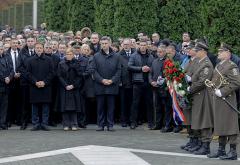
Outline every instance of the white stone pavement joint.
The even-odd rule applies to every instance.
[[[87,146],[82,146],[62,149],[50,151],[31,154],[29,154],[18,156],[8,157],[4,158],[0,158],[0,164],[2,163],[6,163],[32,159],[58,155],[63,154],[71,153],[77,158],[85,164],[88,165],[94,164],[96,165],[96,160],[100,162],[98,164],[103,164],[106,160],[105,157],[109,160],[115,161],[115,164],[125,164],[127,163],[123,162],[125,160],[129,162],[128,165],[135,161],[139,162],[139,165],[148,165],[150,164],[135,155],[130,152],[142,153],[153,154],[171,156],[176,156],[190,158],[200,158],[204,159],[208,157],[204,156],[203,156],[188,154],[172,152],[157,151],[149,150],[138,149],[126,148],[111,147],[105,146],[101,146],[89,145]],[[113,159],[108,159],[111,157]],[[119,160],[123,160],[122,162]],[[138,163],[134,163],[135,165]],[[240,161],[240,159],[237,160]]]

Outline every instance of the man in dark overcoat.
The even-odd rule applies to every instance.
[[[7,111],[8,107],[8,103],[9,87],[10,81],[12,81],[14,74],[11,57],[5,54],[4,53],[4,48],[1,44],[0,46],[0,129],[7,129],[6,123]]]
[[[98,53],[94,55],[93,62],[94,75],[95,83],[95,89],[97,101],[97,111],[98,119],[97,123],[99,128],[98,127],[97,131],[102,131],[104,130],[104,126],[107,125],[108,132],[109,131],[114,131],[113,127],[114,123],[114,116],[115,100],[115,96],[118,94],[119,90],[119,84],[121,71],[121,67],[119,57],[110,47],[111,40],[109,37],[103,36],[100,41],[101,45],[101,51]],[[106,111],[107,117],[105,114],[105,108],[107,112]],[[105,122],[106,119],[106,124]]]
[[[35,51],[36,55],[32,58],[29,61],[27,66],[28,76],[30,83],[31,83],[30,88],[30,102],[32,105],[32,122],[33,126],[32,131],[35,131],[40,129],[48,131],[49,106],[50,102],[51,103],[52,99],[51,86],[51,82],[54,75],[53,67],[53,63],[51,59],[43,53],[43,45],[39,43],[35,44]],[[40,122],[39,115],[39,110],[42,114],[42,122]]]

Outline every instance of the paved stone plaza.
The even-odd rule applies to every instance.
[[[135,130],[130,130],[129,128],[115,127],[116,132],[95,132],[96,126],[91,124],[87,129],[74,132],[64,132],[61,127],[51,128],[51,131],[47,132],[42,131],[32,132],[30,130],[20,131],[16,126],[6,131],[0,131],[0,164],[7,165],[80,165],[84,164],[89,165],[146,165],[171,165],[175,164],[182,165],[191,165],[195,164],[202,165],[223,165],[231,163],[231,165],[239,165],[240,161],[224,161],[208,159],[204,156],[195,156],[181,150],[179,146],[186,141],[186,135],[170,133],[163,134],[158,131],[150,131],[144,126],[139,127]],[[211,146],[217,147],[217,143],[213,142]],[[239,146],[237,151],[240,151]]]

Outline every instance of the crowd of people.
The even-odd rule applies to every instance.
[[[0,129],[8,129],[13,124],[19,125],[21,130],[25,130],[30,122],[33,126],[31,131],[43,130],[48,131],[50,126],[61,122],[65,131],[71,130],[75,131],[79,128],[86,128],[87,124],[93,122],[96,114],[98,131],[104,131],[105,127],[110,131],[114,131],[114,121],[119,121],[122,127],[129,127],[133,129],[147,121],[149,130],[159,130],[163,133],[170,132],[180,133],[184,124],[189,135],[189,142],[180,148],[198,155],[207,155],[211,158],[230,159],[237,159],[236,145],[239,131],[238,120],[238,114],[224,100],[228,101],[233,107],[237,107],[237,99],[236,94],[240,85],[239,69],[240,65],[240,58],[232,53],[231,47],[224,43],[220,45],[217,56],[208,52],[209,47],[206,39],[191,40],[189,32],[182,33],[182,43],[177,43],[168,39],[160,39],[159,33],[153,33],[150,37],[144,33],[139,33],[136,38],[118,38],[117,42],[113,42],[109,36],[102,36],[86,27],[75,34],[71,31],[61,33],[47,30],[44,26],[39,29],[34,29],[30,26],[26,26],[21,33],[17,34],[6,25],[0,33]],[[190,95],[192,100],[190,109],[182,109],[186,120],[183,124],[173,121],[172,98],[167,85],[167,81],[164,76],[164,63],[167,58],[179,63],[185,71],[185,79],[189,86],[186,91]],[[219,136],[219,148],[216,154],[210,153],[210,144],[213,135]],[[228,141],[230,145],[230,150],[226,155],[225,148]]]

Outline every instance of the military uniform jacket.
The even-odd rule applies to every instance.
[[[199,59],[196,57],[192,59],[190,59],[188,65],[187,63],[184,69],[185,73],[185,74],[191,77],[192,77],[192,76],[196,70],[199,63]],[[186,120],[185,123],[187,125],[191,125],[191,119],[192,111],[188,109],[183,109],[183,112]]]
[[[221,62],[216,66],[216,67],[214,71],[212,81],[220,90],[222,94],[222,97],[225,97],[227,101],[231,103],[234,107],[237,107],[237,104],[235,90],[239,89],[240,85],[240,76],[238,67],[236,64],[229,60]],[[230,135],[234,135],[239,133],[238,118],[238,114],[223,100],[219,97],[214,94],[214,91],[212,91],[212,103],[214,115],[214,134],[220,136]],[[227,82],[228,83],[222,83],[222,86],[220,79],[221,75],[219,74],[223,74],[222,75]]]
[[[200,60],[196,69],[192,76],[192,83],[190,87],[190,95],[191,93],[193,99],[192,106],[192,115],[191,128],[193,129],[197,129],[212,128],[213,126],[213,112],[210,105],[210,101],[209,100],[210,96],[207,91],[207,89],[205,85],[205,80],[208,79],[210,80],[212,76],[213,71],[213,67],[211,62],[208,57],[204,57],[206,58]]]

